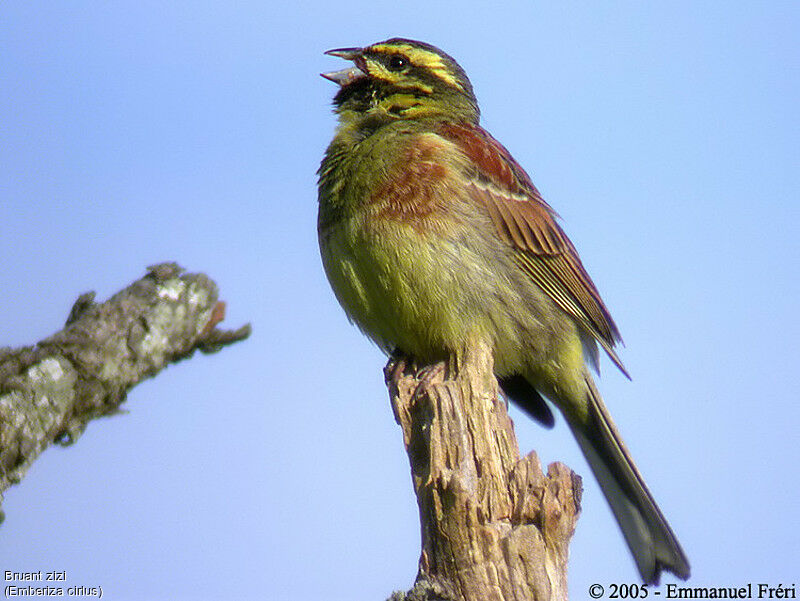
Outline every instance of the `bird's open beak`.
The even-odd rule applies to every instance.
[[[341,48],[328,51],[324,54],[353,61],[355,65],[349,68],[337,71],[319,74],[323,77],[341,86],[345,86],[365,76],[365,71],[361,68],[364,64],[363,53],[363,48]]]

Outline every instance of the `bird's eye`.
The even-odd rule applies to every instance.
[[[391,71],[395,71],[395,72],[403,70],[408,66],[409,62],[407,58],[397,54],[393,54],[389,59],[388,63],[388,67]]]

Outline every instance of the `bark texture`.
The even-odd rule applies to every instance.
[[[568,547],[580,511],[581,479],[562,463],[551,464],[545,476],[535,451],[520,459],[515,433],[493,375],[491,350],[480,345],[471,347],[448,365],[415,372],[402,361],[389,363],[385,374],[396,419],[402,428],[420,513],[422,545],[418,576],[414,588],[407,593],[395,593],[390,601],[444,600],[451,601],[553,601],[567,599],[567,571]]]
[[[145,379],[152,377],[169,364],[191,356],[195,350],[213,352],[250,334],[249,324],[235,331],[217,330],[216,325],[224,318],[225,304],[219,301],[216,283],[203,274],[186,274],[173,262],[149,267],[147,274],[102,304],[93,303],[94,293],[83,294],[76,302],[62,330],[33,346],[15,349],[0,348],[0,496],[11,485],[19,482],[38,455],[52,443],[67,445],[75,442],[91,419],[117,412],[129,389]]]

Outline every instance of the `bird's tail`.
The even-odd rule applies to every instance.
[[[588,395],[586,424],[567,417],[571,428],[607,499],[635,559],[639,571],[645,583],[658,584],[662,570],[667,570],[684,580],[691,574],[688,560],[669,525],[656,504],[612,420],[591,378],[587,375]]]

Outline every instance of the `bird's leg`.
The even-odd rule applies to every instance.
[[[448,360],[443,360],[423,367],[416,372],[416,378],[418,381],[420,386],[428,386],[432,384],[434,380],[440,377],[444,380],[446,380],[448,375]]]
[[[403,376],[408,366],[409,360],[408,356],[403,351],[396,347],[391,354],[387,363],[384,369],[384,374],[386,382],[391,382],[396,385]]]
[[[450,363],[453,359],[440,361],[421,367],[420,368],[416,360],[408,355],[400,349],[396,348],[391,354],[387,363],[384,369],[384,374],[385,380],[397,386],[400,380],[405,376],[407,371],[417,380],[417,387],[427,387],[432,385],[436,379],[447,379],[450,369]]]

